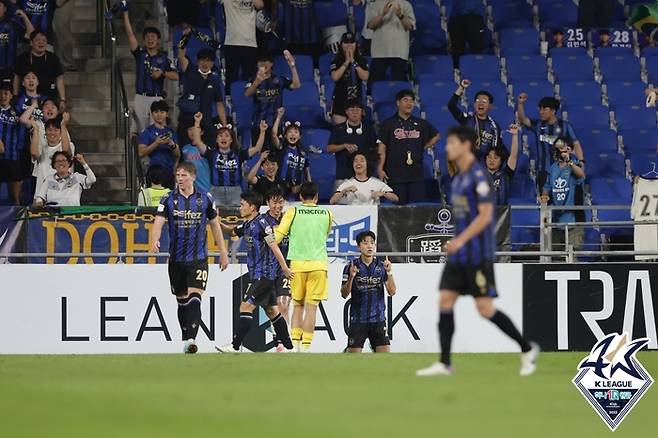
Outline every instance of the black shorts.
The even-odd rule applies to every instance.
[[[367,323],[352,323],[349,328],[348,333],[348,348],[362,348],[366,339],[369,339],[370,343],[373,348],[390,345],[390,341],[387,334],[386,322],[382,321],[381,322]]]
[[[290,296],[291,294],[290,284],[290,280],[283,276],[282,277],[278,277],[276,280],[276,295],[277,297],[282,296]]]
[[[261,279],[257,280],[254,280],[249,286],[243,297],[243,302],[247,302],[253,305],[264,307],[276,305],[277,288],[276,284],[278,280]]]
[[[22,160],[12,160],[0,159],[0,181],[15,182],[23,180],[26,174],[24,164]]]
[[[200,289],[205,291],[208,277],[208,265],[207,260],[199,260],[190,262],[180,262],[170,261],[168,265],[168,270],[172,294],[177,295],[183,295],[187,294],[188,288],[193,288]]]
[[[445,266],[440,283],[439,289],[455,291],[462,295],[471,295],[476,298],[481,297],[490,297],[494,298],[498,296],[496,289],[494,273],[494,262],[486,261],[477,266],[464,266],[460,264],[448,261]]]

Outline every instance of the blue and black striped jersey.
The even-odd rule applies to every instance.
[[[27,15],[35,29],[45,32],[49,37],[52,36],[52,23],[56,8],[57,8],[56,0],[20,0],[20,7]]]
[[[350,323],[372,323],[386,321],[386,300],[384,287],[388,279],[388,275],[381,259],[375,257],[370,265],[366,265],[359,257],[351,261],[344,267],[343,274],[343,283],[348,281],[350,268],[353,264],[359,270],[352,283],[350,307]]]
[[[19,117],[31,104],[33,99],[38,100],[38,107],[33,111],[31,119],[44,122],[43,114],[41,107],[47,96],[38,95],[36,96],[27,96],[24,91],[23,93],[15,99],[14,108]],[[27,147],[29,146],[30,137],[29,133],[31,129],[21,124],[19,124],[17,135],[17,142],[20,148]]]
[[[283,31],[283,37],[288,44],[313,44],[318,42],[318,35],[319,31],[316,19],[312,0],[282,0],[284,28]]]
[[[575,141],[579,141],[571,124],[567,121],[560,119],[559,118],[555,124],[551,124],[537,119],[533,119],[530,126],[534,129],[537,141],[537,151],[538,163],[537,170],[540,172],[548,172],[554,160],[553,153],[553,144],[558,137],[564,137]]]
[[[279,172],[280,178],[291,186],[301,185],[305,181],[306,169],[309,165],[306,151],[302,148],[298,146],[294,147],[286,144],[285,138],[283,141],[284,147],[281,156],[281,162],[279,168]]]
[[[259,84],[253,96],[254,109],[252,117],[252,126],[258,126],[261,120],[265,120],[271,127],[274,122],[277,109],[283,106],[283,89],[291,89],[292,80],[278,75],[272,74],[272,76]],[[250,87],[255,78],[252,78],[246,86],[246,89]]]
[[[266,240],[267,235],[274,237],[274,226],[267,217],[271,215],[267,214],[262,214],[242,225],[242,230],[247,246],[247,264],[251,280],[260,280],[262,279],[273,280],[280,276],[280,268]]]
[[[7,18],[7,14],[4,19],[0,20],[0,70],[13,69],[16,52],[17,42],[21,39],[25,32],[25,30],[18,21],[12,18]]]
[[[6,108],[0,108],[0,139],[3,143],[5,150],[3,154],[0,154],[0,159],[13,160],[19,160],[21,151],[23,150],[24,145],[18,143],[18,134],[21,128],[19,120],[19,117],[14,108],[9,106]]]
[[[153,69],[160,69],[163,73],[174,70],[173,64],[165,52],[160,51],[155,55],[149,55],[147,51],[139,46],[136,50],[132,51],[136,64],[136,80],[135,85],[137,94],[145,94],[149,96],[164,96],[164,74],[155,80],[151,75]]]
[[[186,197],[177,189],[163,196],[155,214],[167,218],[170,243],[169,247],[170,261],[179,262],[191,262],[207,259],[207,241],[206,226],[209,221],[217,217],[216,207],[213,198],[210,193],[195,190],[190,196]]]
[[[232,149],[225,153],[217,149],[212,149],[208,148],[204,156],[208,162],[210,169],[210,177],[211,185],[218,187],[225,187],[240,186],[242,183],[242,168],[243,162],[249,159],[249,155],[248,150],[242,149],[237,152]]]

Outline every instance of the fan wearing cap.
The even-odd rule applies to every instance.
[[[179,112],[178,129],[178,134],[183,144],[187,144],[187,127],[194,125],[194,116],[198,111],[203,114],[202,126],[204,130],[204,141],[210,143],[214,141],[215,134],[214,125],[219,122],[223,125],[227,125],[227,118],[224,103],[223,88],[221,76],[214,63],[215,59],[215,52],[209,48],[200,49],[197,55],[197,65],[193,64],[187,57],[185,48],[179,49],[177,56],[180,68],[183,73],[182,84],[184,92],[178,101]],[[187,35],[192,30],[188,28],[182,34]]]
[[[19,9],[12,13],[13,6],[9,0],[0,0],[0,81],[12,83],[14,72],[14,62],[16,55],[17,43],[23,39],[29,39],[30,34],[35,30],[29,18],[23,10]]]
[[[231,125],[218,125],[215,141],[213,147],[207,147],[201,135],[201,130],[203,115],[199,112],[194,115],[194,128],[192,132],[192,144],[198,148],[200,153],[208,162],[210,169],[210,178],[211,186],[210,191],[217,204],[221,206],[238,206],[240,202],[240,196],[242,192],[243,165],[248,159],[261,151],[265,135],[261,136],[255,146],[245,149],[240,146]],[[263,121],[261,128],[263,132],[267,130],[267,125]]]
[[[17,205],[20,204],[20,199],[22,187],[22,182],[25,176],[21,158],[25,144],[19,144],[18,139],[18,133],[21,127],[19,123],[19,117],[16,111],[11,104],[13,95],[11,85],[5,82],[0,84],[0,184],[3,182],[7,183],[12,202]]]
[[[342,36],[340,45],[336,56],[330,65],[331,79],[335,82],[335,86],[332,98],[332,116],[335,124],[339,124],[345,122],[346,118],[346,103],[353,100],[363,101],[363,97],[362,82],[368,80],[369,76],[369,72],[366,59],[361,54],[357,43],[354,34],[350,32],[346,32]]]
[[[272,131],[272,142],[276,152],[280,157],[279,176],[291,189],[291,194],[298,194],[302,183],[307,182],[311,182],[311,178],[308,158],[306,149],[302,145],[301,126],[301,122],[285,122],[283,136],[279,139],[278,132],[281,121],[285,112],[284,108],[279,108],[275,122]]]

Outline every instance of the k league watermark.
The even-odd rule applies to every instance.
[[[617,334],[613,333],[605,336],[593,347],[590,353],[578,366],[578,372],[574,379],[573,383],[610,429],[614,431],[645,394],[654,381],[636,357],[637,352],[649,344],[650,338],[641,338],[629,341],[629,334]]]

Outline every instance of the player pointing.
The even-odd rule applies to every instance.
[[[221,271],[225,270],[229,263],[224,239],[221,230],[218,216],[212,195],[195,189],[196,168],[190,162],[182,162],[177,167],[175,176],[177,188],[163,197],[159,204],[150,237],[150,248],[152,252],[159,252],[161,232],[166,219],[168,223],[169,241],[169,262],[168,269],[172,294],[176,296],[178,304],[178,318],[182,333],[185,353],[196,353],[198,349],[195,341],[201,321],[201,297],[207,285],[208,275],[206,225],[210,224],[214,239],[219,246]]]
[[[457,234],[446,246],[448,257],[440,283],[440,307],[439,334],[441,350],[440,361],[427,368],[416,371],[417,376],[451,375],[452,371],[451,362],[451,342],[455,328],[453,310],[459,295],[470,295],[474,297],[477,309],[481,316],[488,319],[519,344],[522,350],[520,375],[525,376],[532,374],[536,367],[535,363],[539,352],[538,345],[529,343],[520,333],[508,316],[495,308],[493,300],[497,295],[494,274],[494,265],[495,247],[493,189],[487,177],[487,172],[477,160],[472,151],[477,138],[476,133],[469,127],[460,126],[451,128],[447,137],[446,152],[449,160],[456,163],[458,171],[451,184],[451,198]]]

